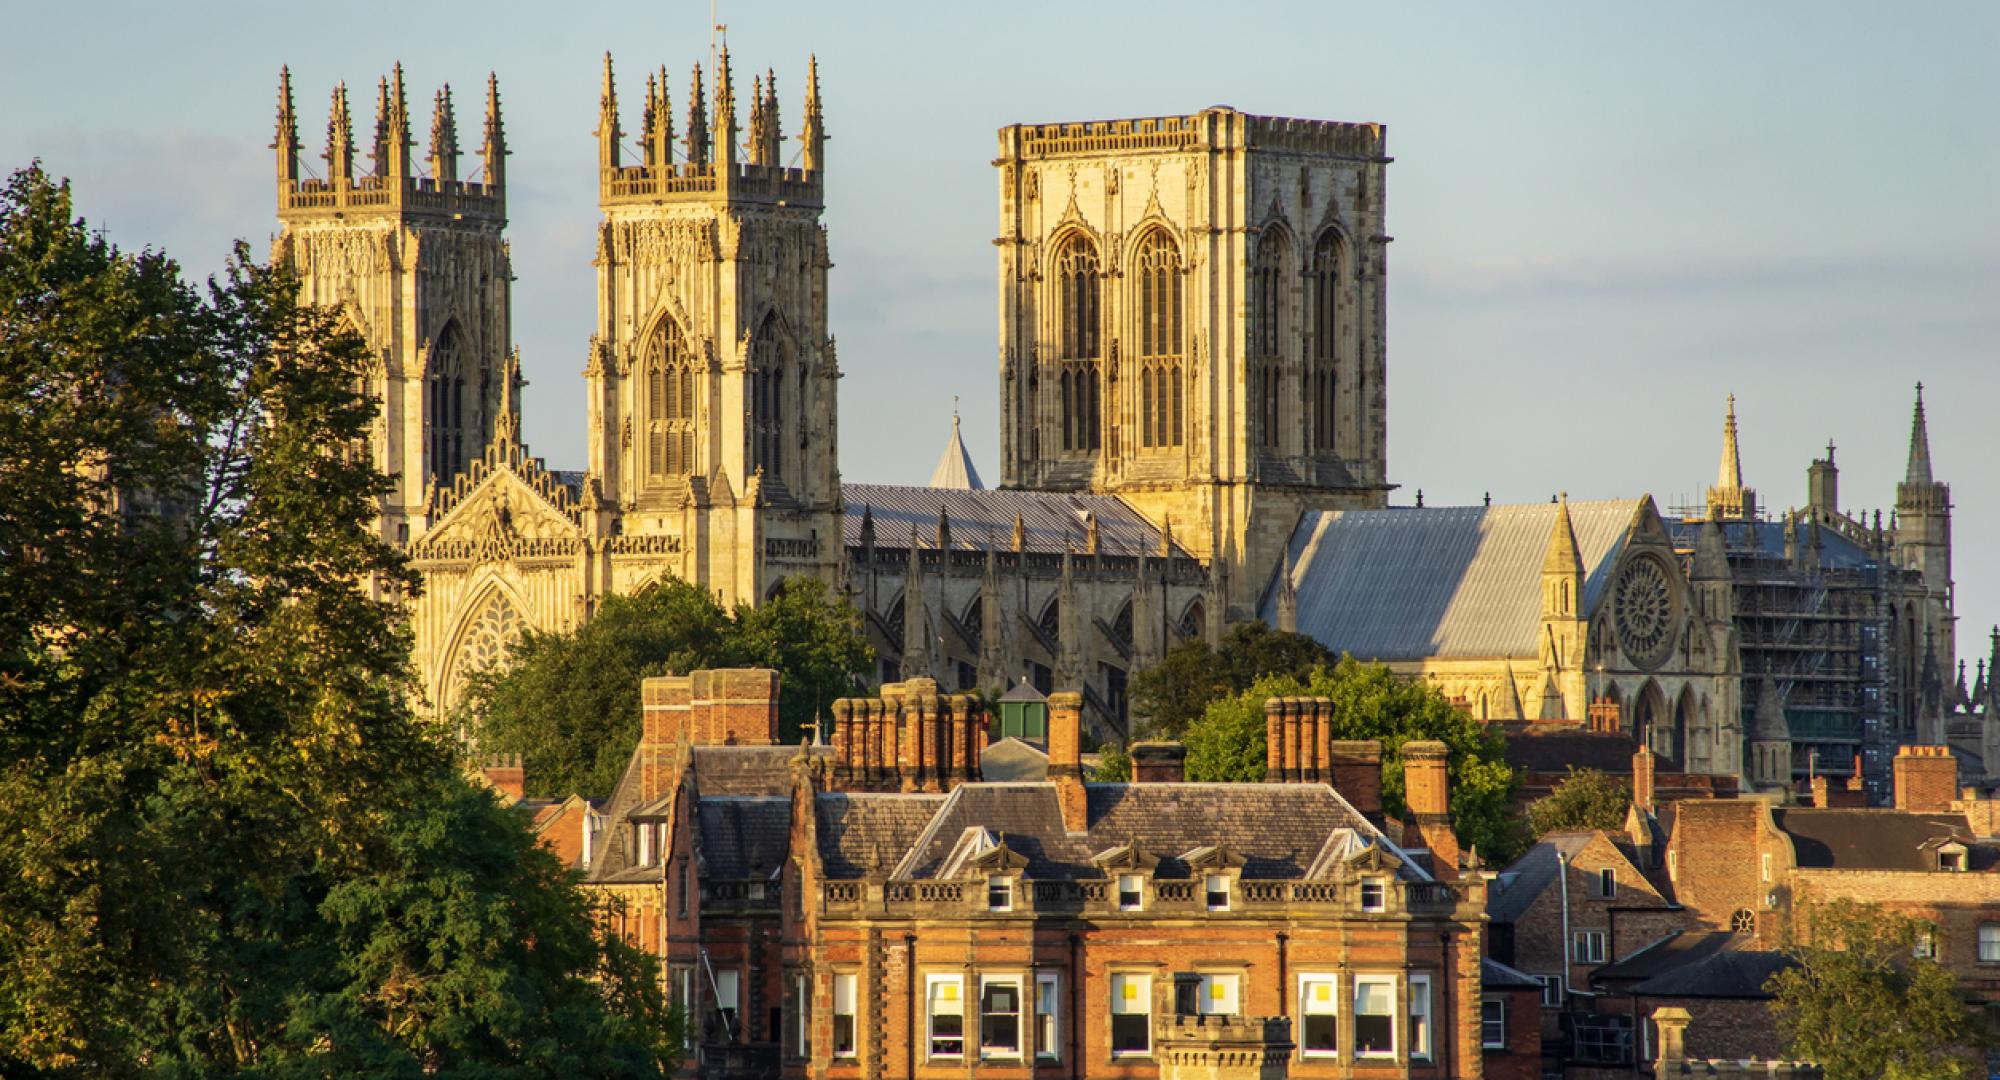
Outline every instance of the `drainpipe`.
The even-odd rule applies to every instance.
[[[915,990],[920,977],[917,966],[917,939],[914,934],[906,933],[905,940],[908,956],[906,987],[906,1067],[905,1078],[915,1078],[916,1046],[919,1037],[915,1023]]]
[[[1082,1067],[1080,1053],[1081,990],[1083,975],[1080,963],[1080,935],[1073,933],[1069,935],[1070,955],[1070,988],[1069,1005],[1071,1016],[1069,1031],[1070,1052],[1069,1057],[1069,1072],[1072,1079],[1080,1076]]]
[[[1558,849],[1557,856],[1559,869],[1558,882],[1561,901],[1561,928],[1562,938],[1559,946],[1562,963],[1560,988],[1562,992],[1562,1002],[1559,1008],[1566,1009],[1571,966],[1570,962],[1572,946],[1567,895],[1566,855]]]
[[[1287,975],[1287,958],[1288,934],[1281,932],[1276,935],[1278,985],[1279,989],[1279,1017],[1288,1017],[1289,997]]]

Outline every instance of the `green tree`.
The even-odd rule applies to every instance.
[[[659,1074],[672,1062],[674,1023],[659,999],[657,964],[590,934],[585,898],[504,809],[465,780],[453,741],[409,714],[408,631],[396,606],[369,599],[367,581],[408,588],[409,571],[370,531],[384,481],[358,451],[374,413],[360,386],[369,352],[330,312],[298,306],[296,278],[254,263],[240,244],[222,279],[196,290],[161,253],[124,254],[74,218],[69,192],[35,167],[12,175],[0,196],[0,756],[0,1074],[101,1075],[260,1072],[391,1075]]]
[[[1332,667],[1339,658],[1312,637],[1275,630],[1261,622],[1246,622],[1233,626],[1218,649],[1199,638],[1181,641],[1170,648],[1161,663],[1134,676],[1128,687],[1135,713],[1150,718],[1144,734],[1154,738],[1181,738],[1213,701],[1249,689],[1257,680],[1280,674],[1306,679],[1316,667]]]
[[[1528,823],[1531,833],[1538,838],[1552,832],[1578,830],[1618,830],[1623,829],[1631,801],[1631,792],[1627,784],[1593,768],[1577,769],[1572,767],[1567,777],[1556,785],[1549,795],[1533,802],[1528,808]]]
[[[1378,739],[1383,747],[1383,795],[1385,810],[1394,817],[1404,812],[1400,746],[1410,739],[1435,739],[1447,745],[1452,824],[1461,843],[1475,847],[1489,863],[1511,859],[1522,848],[1521,828],[1510,806],[1518,778],[1504,760],[1504,737],[1452,706],[1434,686],[1397,677],[1381,664],[1363,664],[1345,656],[1333,668],[1317,668],[1306,677],[1275,675],[1256,680],[1245,691],[1213,701],[1186,733],[1188,778],[1195,781],[1257,781],[1263,779],[1266,759],[1265,701],[1272,696],[1305,695],[1329,698],[1333,703],[1336,739]]]
[[[1993,1033],[1968,1001],[1955,975],[1937,960],[1913,955],[1940,929],[1933,924],[1876,906],[1845,900],[1801,905],[1784,950],[1798,965],[1773,975],[1765,987],[1776,996],[1771,1006],[1789,1055],[1822,1063],[1828,1080],[1870,1080],[1889,1076],[1901,1080],[1967,1080],[1984,1075],[1982,1053],[1993,1045]]]
[[[1090,780],[1101,783],[1128,782],[1132,779],[1132,765],[1130,757],[1124,747],[1113,744],[1103,748],[1099,753],[1098,763],[1092,771]]]
[[[788,579],[766,603],[727,614],[704,588],[674,578],[634,596],[608,596],[593,618],[569,632],[528,632],[514,644],[507,667],[471,674],[458,722],[488,751],[521,754],[528,793],[547,797],[608,793],[623,772],[640,734],[640,686],[645,677],[705,668],[761,666],[780,672],[780,737],[796,742],[836,698],[853,692],[857,674],[872,665],[872,654],[861,632],[858,613],[813,578]]]

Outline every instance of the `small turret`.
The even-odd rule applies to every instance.
[[[662,66],[655,77],[649,74],[648,100],[645,128],[642,138],[647,168],[656,176],[667,176],[672,174],[674,137],[670,95],[668,91],[666,68]]]
[[[1768,674],[1760,679],[1754,714],[1754,724],[1751,736],[1752,783],[1759,788],[1785,787],[1791,783],[1791,737],[1782,699],[1775,682]]]
[[[1829,439],[1825,458],[1812,460],[1808,470],[1808,502],[1811,509],[1831,515],[1838,512],[1838,469],[1835,462],[1835,444]]]
[[[690,83],[691,100],[684,142],[689,164],[697,169],[707,166],[710,161],[711,137],[707,110],[702,68],[698,62],[694,66]]]
[[[398,62],[394,66],[391,82],[387,131],[387,176],[400,180],[411,176],[409,153],[413,143],[410,128],[402,65]]]
[[[371,142],[370,161],[372,175],[379,178],[388,176],[388,146],[391,140],[389,128],[389,93],[388,80],[385,76],[378,78],[378,90],[373,138]]]
[[[729,53],[726,46],[721,50],[716,76],[715,113],[712,129],[713,156],[723,176],[725,185],[737,162],[737,137],[739,129],[737,123]]]
[[[612,55],[608,50],[604,57],[604,66],[600,96],[600,117],[598,126],[594,133],[599,142],[600,170],[615,170],[621,166],[621,139]]]
[[[1927,422],[1923,398],[1923,387],[1920,381],[1916,387],[1916,394],[1909,451],[1906,467],[1905,483],[1910,485],[1929,484],[1934,482],[1927,430]]]
[[[824,168],[824,144],[826,140],[815,55],[809,58],[808,81],[804,111],[804,126],[801,138],[803,144],[802,165],[807,172],[818,172]]]
[[[749,120],[748,163],[757,166],[768,166],[773,163],[765,154],[767,142],[765,135],[767,124],[765,105],[766,96],[761,75],[753,75],[753,88]]]
[[[1297,596],[1293,578],[1293,570],[1288,545],[1282,553],[1277,584],[1276,609],[1277,630],[1288,633],[1297,633]]]
[[[1920,701],[1915,733],[1916,741],[1922,744],[1935,745],[1944,743],[1945,684],[1937,650],[1935,629],[1925,627],[1925,649],[1919,679]]]
[[[458,161],[460,153],[449,83],[435,95],[429,155],[429,167],[433,180],[444,183],[458,180]]]
[[[281,187],[296,183],[299,177],[298,157],[300,148],[290,75],[288,67],[281,67],[276,132],[271,148],[277,151],[277,180]]]
[[[490,188],[504,188],[506,147],[497,81],[497,74],[489,73],[483,153],[484,163],[483,172],[485,185]]]
[[[1707,492],[1707,509],[1709,518],[1716,520],[1752,520],[1756,515],[1756,496],[1754,490],[1744,487],[1740,457],[1738,430],[1733,393],[1728,399],[1724,430],[1724,440],[1716,485]]]
[[[328,164],[328,182],[343,186],[351,183],[353,174],[353,133],[346,89],[343,81],[335,87],[332,96],[325,159]]]

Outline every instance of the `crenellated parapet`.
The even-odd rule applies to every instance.
[[[948,791],[961,782],[979,780],[979,761],[988,741],[987,720],[979,697],[966,694],[940,695],[934,679],[915,679],[883,685],[879,697],[839,699],[833,705],[834,786],[849,791]]]

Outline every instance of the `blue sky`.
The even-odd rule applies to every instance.
[[[1738,395],[1748,479],[1775,508],[1804,501],[1804,466],[1833,439],[1850,508],[1889,507],[1906,453],[1912,384],[1927,383],[1936,468],[1956,494],[1962,656],[1985,655],[1985,627],[2000,620],[2000,486],[1994,416],[2000,379],[2000,5],[1773,3],[1418,5],[1013,3],[990,4],[723,4],[739,73],[776,67],[787,130],[796,130],[806,54],[818,52],[828,118],[834,331],[844,369],[841,467],[847,479],[922,483],[944,444],[955,394],[978,467],[997,476],[994,131],[1004,123],[1188,112],[1217,102],[1264,112],[1389,125],[1391,479],[1430,504],[1653,494],[1666,506],[1695,500],[1715,471],[1724,396]],[[125,246],[162,245],[194,272],[212,272],[237,236],[263,247],[274,228],[270,142],[277,67],[291,64],[310,161],[317,164],[328,90],[344,78],[370,113],[372,81],[401,59],[417,113],[441,81],[458,88],[463,119],[490,69],[500,74],[509,134],[516,338],[525,356],[525,436],[556,468],[582,466],[582,357],[593,314],[594,128],[601,53],[615,51],[629,110],[647,69],[664,64],[684,106],[688,68],[707,53],[708,5],[387,4],[353,0],[332,8],[258,3],[45,3],[10,16],[0,59],[0,166],[36,158],[73,179],[83,212]]]

